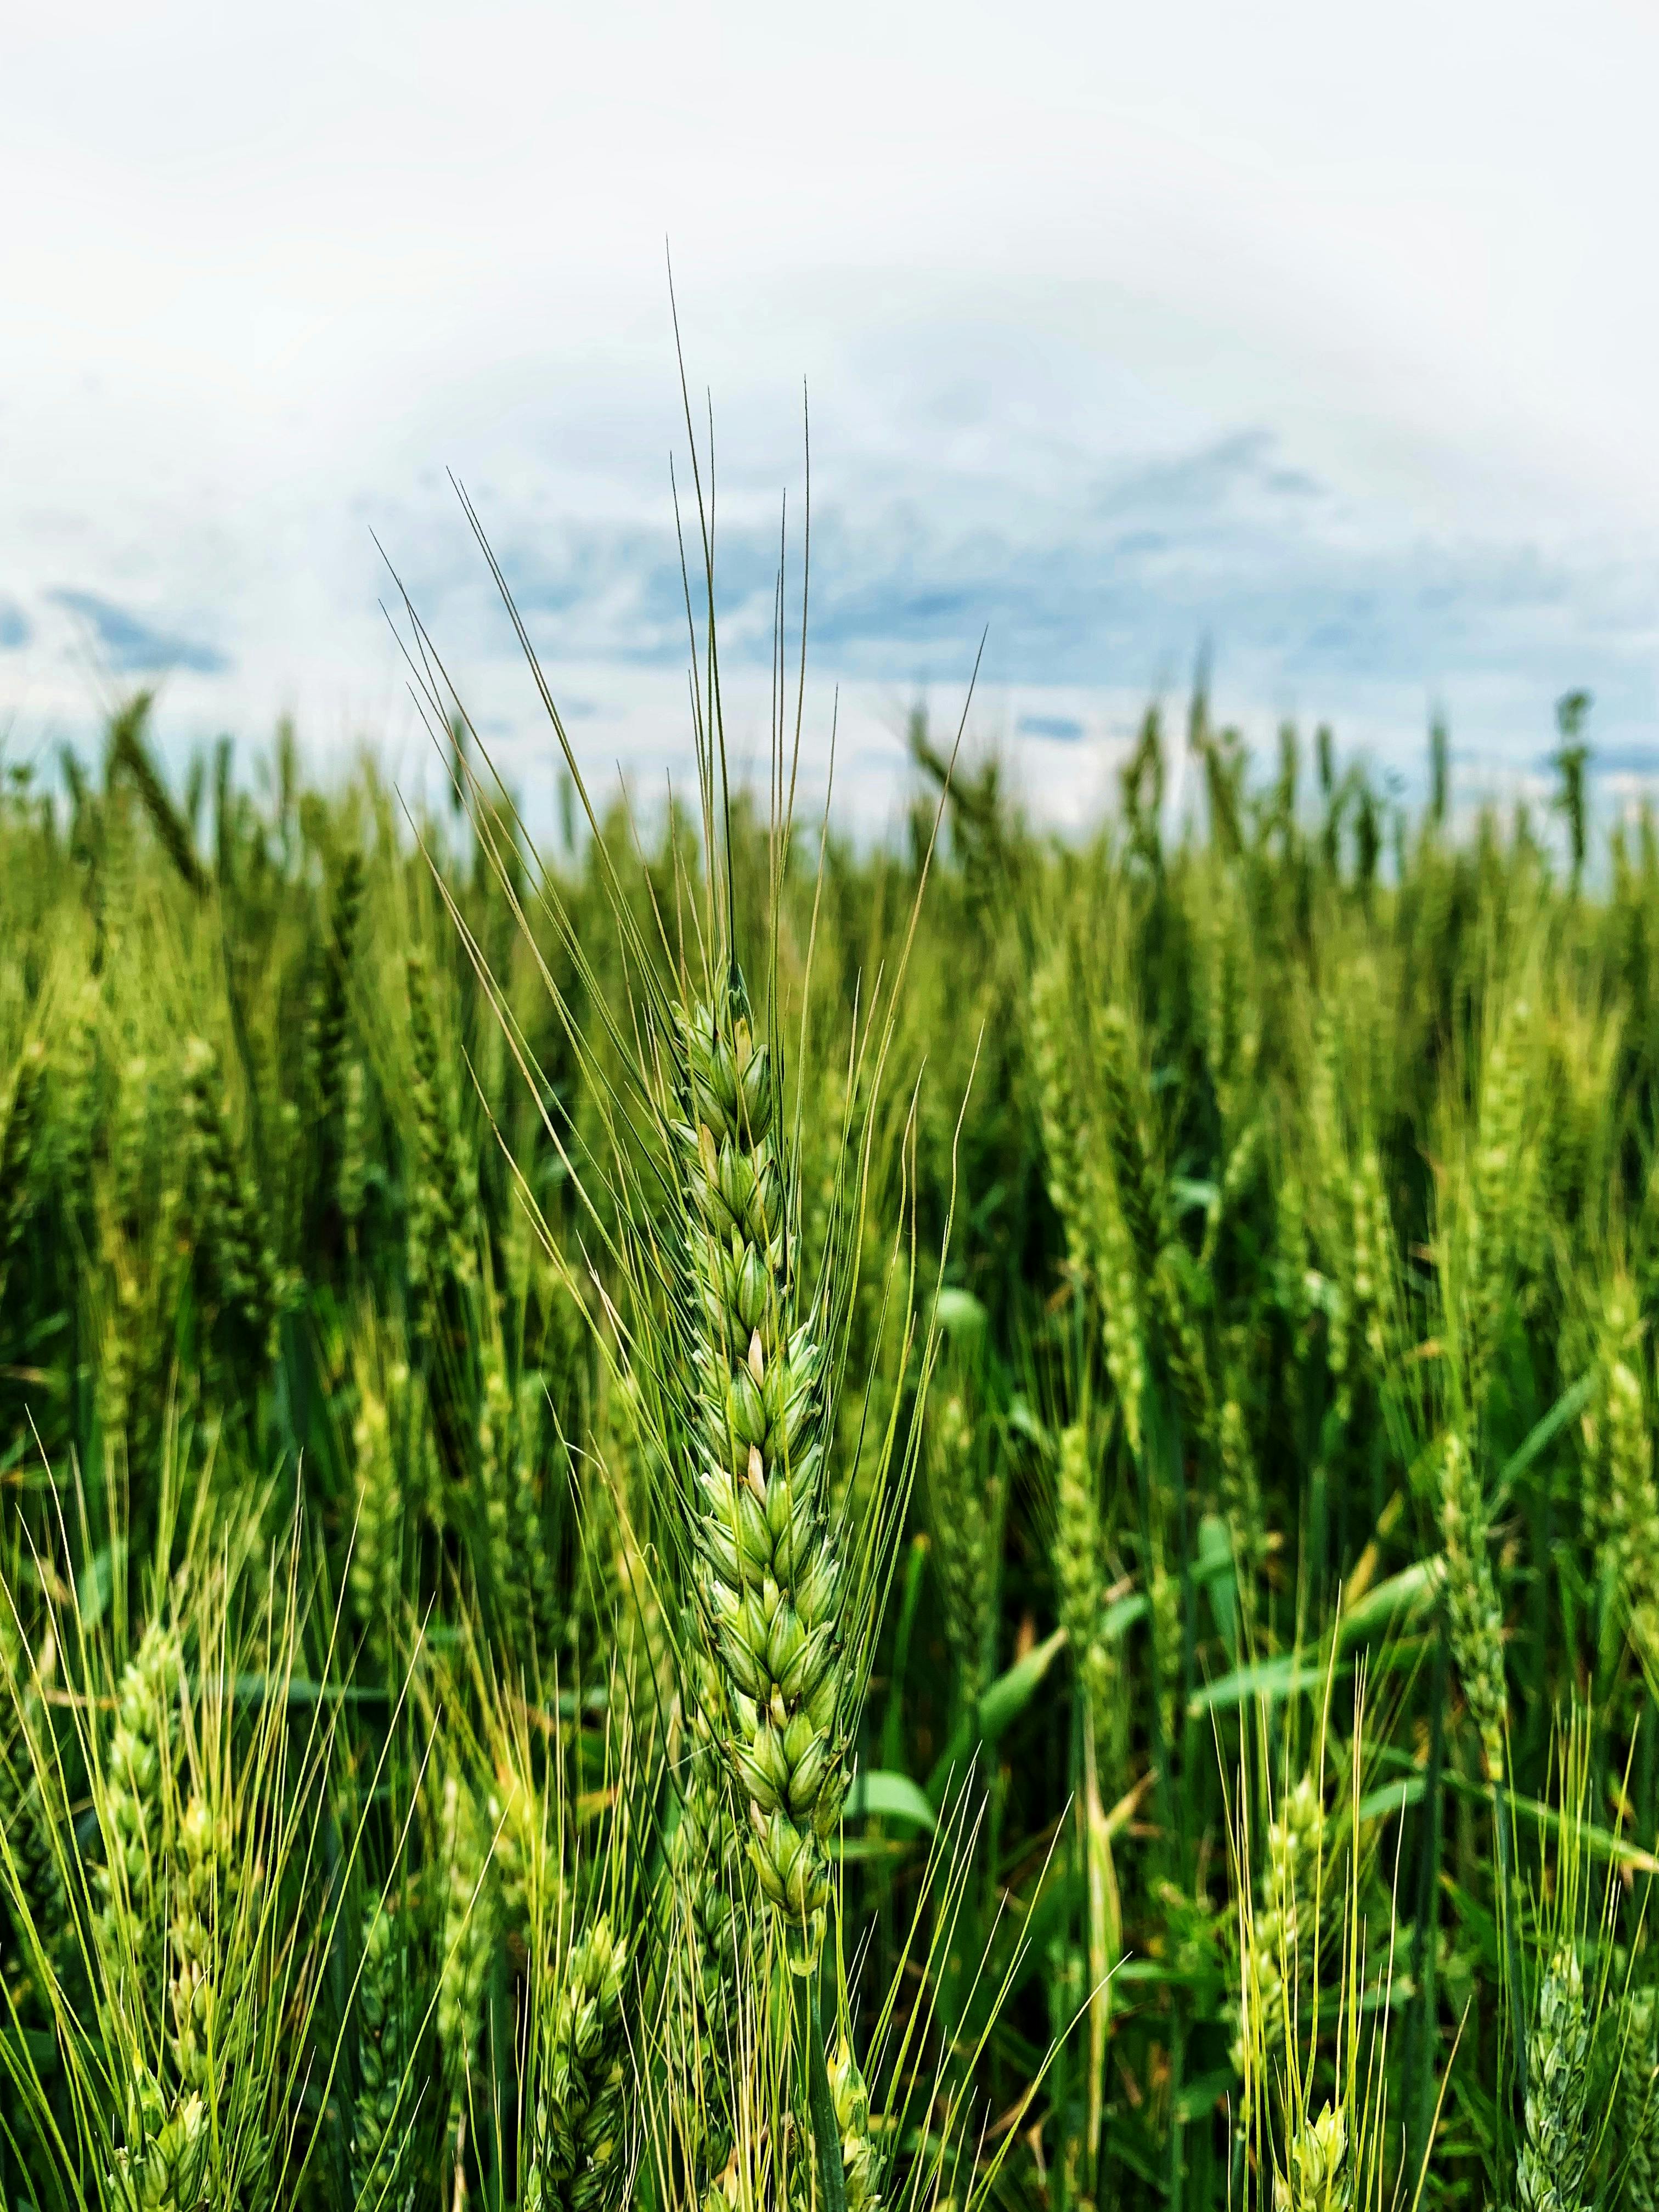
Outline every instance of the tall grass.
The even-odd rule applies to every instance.
[[[1598,821],[1577,710],[1563,718],[1561,856],[1521,816],[1460,817],[1442,737],[1420,820],[1322,741],[1310,793],[1288,732],[1267,782],[1196,702],[1194,810],[1170,820],[1169,739],[1149,714],[1113,816],[1080,842],[1039,836],[988,770],[953,774],[919,722],[913,835],[893,849],[790,829],[783,729],[769,801],[724,793],[712,659],[696,690],[700,806],[639,822],[571,776],[568,834],[537,855],[475,744],[452,746],[460,807],[410,826],[369,760],[329,793],[223,755],[181,805],[156,765],[149,702],[114,718],[102,768],[52,796],[14,775],[0,812],[0,2200],[59,2206],[1141,2205],[1648,2203],[1659,2167],[1659,1975],[1644,1912],[1659,1826],[1650,1685],[1659,1662],[1651,1322],[1659,1293],[1659,849],[1650,819]]]

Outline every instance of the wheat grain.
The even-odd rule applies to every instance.
[[[1588,2204],[1592,2139],[1588,2112],[1592,2027],[1584,2002],[1582,1971],[1571,1943],[1563,1942],[1552,1954],[1540,1989],[1534,2022],[1528,2040],[1523,2139],[1516,2162],[1516,2195],[1522,2212],[1582,2212]]]
[[[0,1150],[0,1295],[3,1295],[7,1277],[33,1205],[32,1174],[46,1054],[44,1047],[37,1039],[25,1048],[15,1075]]]
[[[623,2201],[628,2176],[624,2103],[626,2074],[623,1999],[627,1971],[627,1946],[603,1917],[578,1939],[563,1966],[556,2002],[542,2052],[530,2162],[523,2189],[522,2212],[600,2212]]]
[[[198,1250],[215,1305],[240,1320],[251,1341],[269,1358],[273,1355],[282,1291],[275,1259],[267,1239],[260,1201],[228,1121],[217,1056],[207,1042],[195,1038],[185,1048],[181,1102],[189,1158],[187,1188],[198,1238]]]
[[[1058,1446],[1055,1488],[1055,1524],[1053,1554],[1060,1623],[1064,1627],[1091,1725],[1098,1725],[1110,1709],[1116,1678],[1116,1654],[1104,1635],[1098,1479],[1086,1423],[1074,1423],[1062,1431]]]
[[[309,1047],[320,1130],[331,1139],[343,1106],[349,1038],[349,990],[365,887],[365,866],[362,851],[354,845],[345,854],[336,884],[329,935],[310,1007]]]
[[[132,2212],[195,2212],[203,2202],[203,2189],[212,2148],[210,2117],[199,2094],[192,2091],[168,2097],[151,2075],[144,2075],[131,2086],[126,2101],[124,2144],[116,2149],[108,2185],[117,2203]]]
[[[1629,1990],[1622,2002],[1617,2086],[1611,2125],[1627,2212],[1659,2212],[1659,1997],[1651,1988]]]
[[[407,1939],[403,1911],[378,1896],[365,1917],[362,1931],[362,1961],[356,1988],[358,2089],[353,2103],[349,2147],[351,2201],[367,2212],[400,2203],[399,2182],[406,2159],[410,2095],[407,2075],[414,2055]]]
[[[404,963],[411,1023],[410,1103],[416,1139],[407,1211],[407,1269],[414,1334],[421,1335],[434,1328],[437,1302],[451,1285],[470,1288],[477,1271],[476,1177],[462,1137],[458,1114],[436,1029],[426,957],[412,950]]]
[[[472,1791],[453,1771],[443,1778],[440,1803],[442,1892],[441,1960],[436,2012],[437,2030],[450,2087],[453,2121],[461,2114],[481,2022],[482,2002],[495,1944],[497,1903],[490,1864],[491,1838]]]
[[[942,1598],[946,1632],[957,1665],[960,1698],[969,1710],[976,1709],[994,1660],[994,1616],[1003,1504],[1001,1477],[980,1464],[985,1449],[961,1389],[950,1391],[933,1414],[927,1468],[932,1555]]]
[[[408,1420],[407,1398],[411,1386],[407,1363],[393,1359],[380,1379],[378,1358],[361,1341],[355,1352],[357,1408],[352,1432],[355,1468],[356,1517],[348,1583],[354,1608],[374,1652],[384,1662],[389,1656],[396,1630],[401,1592],[404,1501],[398,1465],[398,1443]]]
[[[1485,1501],[1469,1448],[1461,1435],[1453,1431],[1442,1438],[1439,1449],[1440,1521],[1446,1571],[1445,1584],[1451,1647],[1492,1779],[1500,1783],[1504,1778],[1507,1701],[1502,1641],[1502,1618],[1489,1553]]]
[[[827,2065],[841,2146],[848,2212],[881,2212],[881,2163],[871,2126],[868,2093],[848,2043],[839,2039],[828,2055]]]
[[[1340,2106],[1327,2104],[1316,2118],[1298,2127],[1287,2148],[1285,2171],[1275,2174],[1273,2191],[1274,2212],[1347,2212],[1353,2201],[1352,2179],[1347,2167],[1347,2129]]]
[[[119,1680],[113,1729],[103,1758],[99,1822],[106,1861],[94,1876],[106,1955],[131,1960],[143,1976],[159,1971],[163,1933],[161,1917],[165,1859],[166,1778],[175,1754],[176,1710],[183,1654],[177,1633],[158,1620],[150,1622]]]
[[[839,1601],[842,1570],[828,1520],[824,1457],[829,1429],[823,1356],[809,1318],[798,1313],[793,1189],[776,1132],[778,1076],[769,1048],[757,1038],[741,983],[735,976],[721,1005],[697,1006],[685,1023],[677,1142],[688,1277],[688,1334],[702,1498],[694,1519],[703,1617],[723,1678],[719,1726],[750,1816],[750,1850],[764,1895],[787,1922],[802,1964],[816,1957],[831,1887],[823,1841],[838,1820],[847,1787]]]

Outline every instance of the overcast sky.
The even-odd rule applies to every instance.
[[[738,744],[757,741],[781,492],[800,511],[802,380],[811,395],[817,738],[839,678],[848,793],[872,816],[888,803],[902,711],[920,684],[945,713],[988,631],[979,719],[1058,812],[1090,804],[1136,703],[1211,649],[1218,706],[1264,743],[1280,713],[1333,720],[1347,744],[1414,767],[1430,701],[1444,702],[1471,774],[1539,763],[1559,690],[1588,684],[1600,757],[1615,772],[1645,767],[1655,732],[1659,279],[1648,240],[1659,173],[1659,15],[1632,4],[1279,4],[750,6],[289,5],[265,11],[160,3],[15,11],[0,39],[0,719],[14,755],[88,728],[112,689],[159,678],[171,743],[229,726],[254,738],[287,708],[319,752],[371,735],[414,777],[424,761],[382,617],[379,535],[500,745],[526,773],[547,748],[444,471],[468,484],[594,759],[684,764],[686,716],[667,456],[683,445],[663,248],[672,243],[689,370],[714,405],[730,644],[759,657],[734,694]]]

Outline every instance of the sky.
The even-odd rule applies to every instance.
[[[1621,1],[1441,0],[1356,11],[1310,4],[839,4],[836,7],[329,4],[258,11],[161,0],[145,10],[67,3],[9,22],[0,48],[0,731],[13,760],[89,740],[109,700],[140,682],[159,688],[158,728],[173,756],[222,729],[253,744],[286,712],[323,768],[373,743],[411,788],[437,774],[381,600],[406,587],[486,738],[521,785],[548,785],[552,742],[451,478],[466,486],[592,771],[651,782],[689,767],[685,627],[669,466],[689,481],[666,254],[696,420],[713,422],[718,568],[732,750],[763,763],[775,575],[786,514],[794,603],[810,422],[811,552],[805,751],[821,776],[835,727],[840,804],[872,826],[894,817],[910,704],[954,725],[983,640],[969,733],[1000,747],[1033,807],[1064,821],[1091,813],[1148,696],[1179,702],[1202,654],[1219,713],[1264,750],[1286,715],[1410,781],[1437,706],[1466,790],[1540,774],[1561,691],[1589,688],[1597,762],[1616,786],[1656,769],[1659,276],[1646,236],[1659,182],[1659,13]]]

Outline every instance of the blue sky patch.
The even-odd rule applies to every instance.
[[[88,623],[113,672],[123,674],[149,674],[180,670],[207,676],[225,673],[231,665],[228,657],[216,648],[155,626],[138,615],[101,595],[69,587],[58,587],[46,595],[54,603]]]
[[[1020,735],[1066,742],[1075,742],[1084,738],[1085,726],[1082,720],[1070,716],[1037,714],[1020,715],[1017,726],[1017,732]]]

